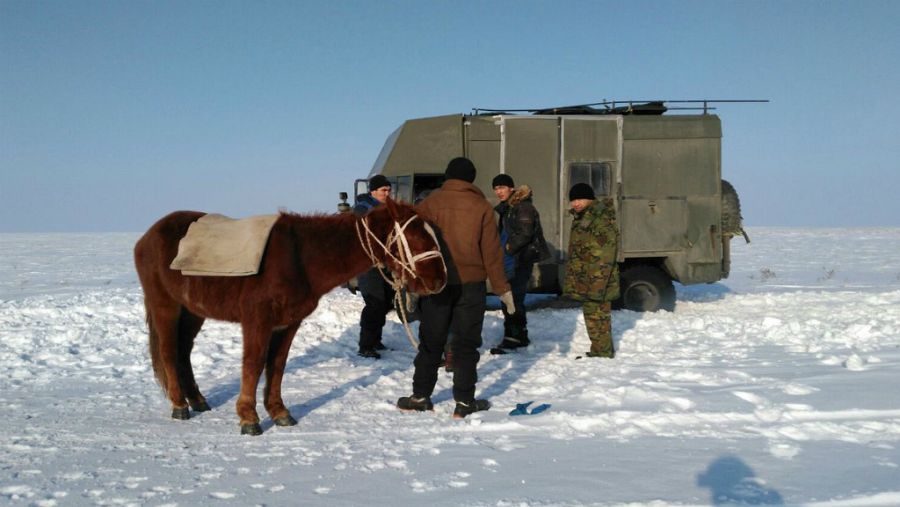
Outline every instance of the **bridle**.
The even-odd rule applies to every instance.
[[[356,222],[356,230],[360,244],[365,252],[386,282],[391,286],[395,293],[395,299],[394,303],[402,319],[409,338],[414,347],[419,347],[407,323],[405,310],[406,305],[402,298],[402,289],[410,278],[414,279],[419,277],[416,265],[419,261],[435,258],[440,259],[445,276],[447,272],[446,264],[440,250],[436,235],[430,225],[423,220],[423,225],[426,231],[434,241],[436,248],[413,255],[406,236],[406,229],[415,219],[422,219],[417,215],[413,215],[401,225],[398,220],[394,220],[392,229],[383,243],[372,231],[366,216],[360,217]],[[393,278],[386,276],[383,270],[386,266],[385,260],[392,259],[399,267],[400,273],[392,272]],[[380,258],[375,252],[378,247],[385,255]],[[446,284],[446,276],[445,283],[433,293],[441,292]],[[390,250],[396,245],[397,256]]]
[[[400,271],[399,282],[402,287],[409,278],[417,278],[418,274],[416,266],[417,262],[435,257],[441,260],[443,268],[446,274],[446,265],[440,250],[436,248],[413,255],[406,236],[406,228],[419,216],[414,214],[401,225],[399,221],[394,221],[392,230],[388,235],[384,244],[370,229],[367,216],[361,217],[356,223],[356,227],[361,246],[372,261],[374,266],[380,268],[386,267],[386,263],[380,259],[376,252],[375,248],[379,246],[384,253],[384,259],[391,258],[399,265]],[[437,238],[431,226],[427,222],[423,224],[425,229],[437,245]],[[398,255],[394,255],[390,248],[396,244]],[[434,292],[439,292],[444,288],[442,287]]]

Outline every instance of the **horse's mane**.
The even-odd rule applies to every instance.
[[[356,223],[362,217],[350,212],[332,214],[322,213],[295,213],[281,210],[279,222],[288,227],[302,244],[316,243],[320,248],[322,255],[331,256],[331,262],[337,260],[340,256],[335,257],[336,252],[340,252],[353,245],[359,245],[359,234]],[[378,206],[364,216],[378,215],[378,221],[370,224],[386,232],[393,221],[387,213],[388,209],[384,206]],[[397,211],[401,216],[416,212],[413,207],[405,203],[394,202]],[[305,255],[313,254],[313,250],[305,249]],[[382,224],[379,228],[376,223]]]
[[[280,211],[280,218],[292,226],[299,226],[305,228],[333,227],[347,224],[351,224],[356,221],[356,216],[352,213],[324,213],[320,212],[306,213],[299,213],[287,211]]]
[[[300,213],[282,210],[279,214],[283,220],[294,228],[298,228],[306,230],[317,230],[322,229],[329,230],[332,228],[351,225],[360,217],[351,212],[339,213],[326,213],[320,212],[304,213]],[[400,211],[406,209],[412,211],[415,209],[409,204],[395,201],[394,203]],[[377,209],[383,209],[379,207]]]

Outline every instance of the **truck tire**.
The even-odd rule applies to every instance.
[[[643,312],[654,312],[660,310],[673,311],[675,306],[675,290],[671,278],[659,268],[649,265],[635,265],[622,269],[620,276],[621,297],[613,303],[614,308]]]
[[[733,236],[743,234],[742,221],[739,198],[735,188],[727,180],[721,180],[722,200],[722,233]]]

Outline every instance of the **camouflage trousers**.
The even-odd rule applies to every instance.
[[[585,301],[582,306],[584,319],[589,337],[591,341],[590,354],[602,357],[613,357],[615,353],[612,337],[611,320],[611,303],[608,301],[603,302],[589,301]]]

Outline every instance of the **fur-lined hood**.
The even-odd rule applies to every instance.
[[[507,201],[510,206],[515,206],[523,201],[531,198],[533,193],[531,188],[527,185],[519,185]]]

